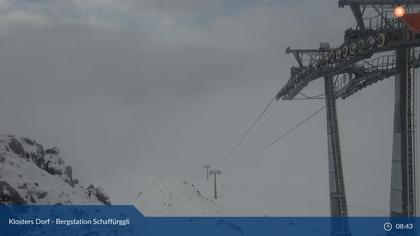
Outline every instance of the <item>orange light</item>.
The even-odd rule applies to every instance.
[[[403,17],[405,15],[406,11],[406,9],[402,6],[396,6],[394,9],[394,15],[398,18]]]

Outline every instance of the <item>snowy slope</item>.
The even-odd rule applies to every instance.
[[[208,216],[227,215],[226,210],[215,202],[214,200],[207,198],[201,194],[199,190],[194,185],[183,180],[179,180],[162,177],[158,177],[146,184],[146,186],[139,193],[135,205],[145,216]]]
[[[71,166],[66,165],[59,152],[58,148],[46,149],[35,141],[27,138],[17,138],[11,135],[0,136],[0,204],[41,204],[45,205],[64,204],[110,204],[110,200],[103,190],[92,185],[84,188],[72,175],[72,170]]]
[[[278,204],[269,207],[259,204],[258,199],[245,206],[239,207],[233,202],[238,200],[238,196],[231,194],[223,194],[223,187],[221,190],[221,197],[216,201],[210,196],[206,196],[199,191],[197,185],[192,184],[187,181],[174,179],[165,177],[156,177],[148,181],[144,180],[146,184],[139,192],[136,200],[135,205],[144,215],[149,216],[297,216],[329,216],[329,205],[320,204],[315,202],[308,202],[307,204],[291,201],[285,201],[279,200]],[[349,206],[350,211],[352,216],[386,216],[387,212],[380,211],[361,206]],[[205,189],[207,182],[199,184],[200,189]]]

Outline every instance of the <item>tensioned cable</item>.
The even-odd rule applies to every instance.
[[[219,163],[218,168],[220,168],[223,164],[236,150],[243,141],[248,135],[260,119],[273,103],[276,99],[276,97],[273,97],[256,119],[246,131],[239,140],[230,152],[225,156],[223,160]]]
[[[219,164],[218,167],[219,168],[223,165],[225,161],[231,157],[231,156],[248,135],[260,119],[263,115],[268,109],[276,99],[274,96],[273,98],[264,109],[258,116],[257,118],[246,131],[243,135],[235,145],[232,149],[224,158]],[[331,40],[328,42],[331,42],[337,40],[339,36],[344,35],[344,32],[342,32],[336,36]],[[355,24],[354,23],[351,27],[351,28],[355,26]],[[309,119],[312,118],[311,116]],[[324,106],[323,110],[325,108]],[[315,115],[318,113],[314,114]]]
[[[266,145],[250,156],[246,159],[242,161],[238,166],[237,164],[236,168],[239,168],[248,161],[249,161],[254,158],[262,152],[264,151],[284,138],[291,133],[296,129],[315,116],[327,107],[325,106],[313,113],[309,116],[287,131],[270,143]],[[234,166],[224,171],[227,172],[228,172],[235,168]]]

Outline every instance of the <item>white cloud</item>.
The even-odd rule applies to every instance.
[[[2,115],[0,131],[34,138],[47,145],[60,146],[75,169],[87,176],[87,182],[97,182],[106,186],[116,203],[126,203],[135,197],[137,182],[148,173],[156,174],[168,171],[172,174],[194,176],[201,168],[202,162],[217,162],[267,101],[289,78],[289,70],[294,58],[283,54],[286,46],[303,47],[316,47],[319,41],[329,40],[353,23],[350,10],[338,8],[326,0],[315,1],[311,0],[273,5],[241,5],[233,6],[228,4],[240,0],[142,0],[44,0],[40,1],[1,1],[5,9],[0,12],[0,70],[2,74],[0,90],[0,108]],[[314,171],[316,176],[298,176],[297,183],[304,187],[310,177],[314,185],[327,176],[325,158],[325,141],[320,131],[325,121],[321,118],[296,136],[294,140],[268,152],[268,159],[259,162],[259,170],[271,170],[272,175],[258,175],[254,183],[258,190],[248,189],[246,180],[237,185],[247,172],[251,172],[252,164],[233,178],[226,180],[232,186],[243,186],[243,188],[232,188],[231,193],[245,196],[237,204],[249,204],[265,186],[259,183],[266,181],[279,189],[261,203],[270,206],[279,196],[292,197],[295,192],[280,191],[288,185],[287,178],[307,156],[311,156],[310,172]],[[246,147],[244,152],[230,160],[234,164],[258,147],[288,128],[314,108],[312,103],[283,103],[280,110],[274,110],[270,121]],[[347,137],[343,157],[355,168],[367,156],[379,159],[387,155],[381,148],[369,151],[369,146],[358,149],[353,140],[370,142],[354,134]],[[317,199],[329,197],[326,191],[313,187],[313,191],[300,192],[299,196],[305,201],[314,193]],[[358,114],[361,118],[383,116],[367,107]],[[372,200],[380,207],[388,204],[384,198]],[[364,101],[376,97],[366,92],[358,101]],[[375,120],[378,129],[388,127],[387,119],[382,123]],[[375,174],[381,177],[382,166],[375,165]],[[370,128],[361,126],[360,130],[372,135]],[[344,135],[354,130],[354,126],[343,130]],[[358,151],[353,155],[344,157],[349,150]],[[351,198],[363,201],[364,196],[355,196]],[[389,146],[389,138],[380,145]],[[388,186],[385,181],[374,186]],[[327,182],[323,182],[322,188],[328,188]],[[388,82],[384,88],[392,90]],[[387,96],[380,91],[373,93]],[[383,107],[390,105],[384,100]]]
[[[10,0],[0,0],[0,11],[2,11],[8,8],[10,4],[9,1]]]

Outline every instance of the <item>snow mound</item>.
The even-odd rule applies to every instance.
[[[46,149],[35,141],[28,138],[17,138],[12,135],[0,135],[0,204],[36,204],[45,205],[68,204],[110,204],[110,201],[103,189],[90,185],[86,188],[80,185],[79,180],[73,177],[72,166],[66,165],[60,154],[58,148]]]
[[[191,184],[184,180],[179,180],[162,177],[158,177],[155,179],[149,182],[145,188],[140,191],[137,197],[135,205],[145,216],[211,216],[226,215],[226,211],[215,201],[204,196],[200,192],[195,186],[194,184]]]

